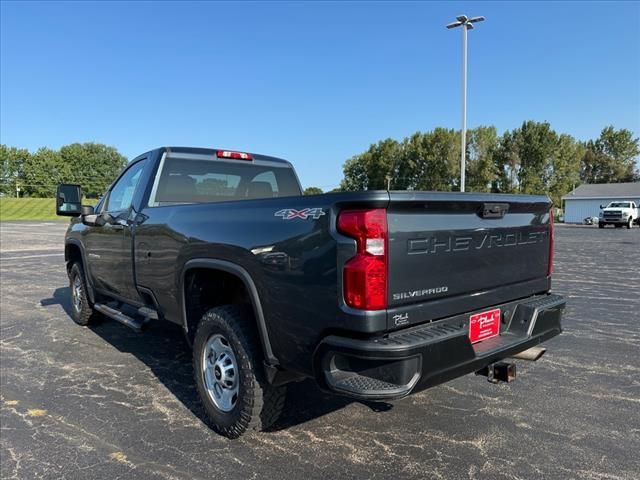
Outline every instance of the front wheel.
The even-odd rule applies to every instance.
[[[229,438],[238,438],[248,430],[262,430],[267,428],[277,420],[284,406],[286,391],[285,387],[274,387],[267,382],[263,370],[262,356],[260,343],[250,309],[237,305],[228,305],[211,309],[203,316],[198,325],[193,348],[193,360],[195,380],[199,394],[213,428],[218,432]]]
[[[599,223],[598,226],[598,228],[602,229],[606,226],[602,223]]]
[[[633,220],[632,217],[629,217],[627,224],[627,229],[631,229],[633,224]]]
[[[89,325],[95,322],[99,316],[99,313],[93,310],[92,306],[87,293],[87,283],[82,265],[76,261],[69,270],[69,275],[71,299],[71,316],[76,323],[83,326]]]

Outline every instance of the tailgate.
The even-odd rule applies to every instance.
[[[466,311],[465,304],[478,308],[491,305],[497,300],[507,301],[532,295],[548,289],[548,274],[550,242],[550,200],[545,196],[413,192],[391,192],[387,216],[389,233],[388,302],[390,309],[412,304],[438,304],[445,309],[437,308],[439,317]],[[460,299],[474,299],[470,302],[454,301]]]

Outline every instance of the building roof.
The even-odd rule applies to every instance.
[[[640,182],[629,182],[627,183],[590,184],[585,184],[581,185],[562,197],[562,200],[581,199],[628,198],[633,199],[640,198]]]

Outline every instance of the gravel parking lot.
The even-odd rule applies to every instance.
[[[640,230],[557,227],[554,290],[568,298],[563,335],[547,342],[548,353],[537,363],[518,362],[518,381],[509,385],[491,385],[483,378],[471,375],[393,403],[362,403],[323,394],[309,381],[290,387],[286,413],[273,431],[229,441],[206,428],[192,381],[190,354],[177,327],[159,324],[140,335],[111,320],[91,328],[80,328],[66,314],[70,307],[62,251],[65,223],[1,223],[0,418],[1,478],[151,478],[170,479],[333,478],[550,479],[638,479],[640,465]]]

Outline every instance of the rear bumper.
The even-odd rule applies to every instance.
[[[502,309],[502,319],[499,336],[474,344],[468,339],[469,316],[475,312],[471,312],[393,333],[388,336],[370,339],[357,339],[333,335],[324,338],[317,347],[314,357],[314,364],[317,382],[325,389],[359,399],[377,400],[399,398],[481,369],[488,365],[539,344],[561,333],[561,315],[566,303],[562,296],[554,295],[544,295],[496,306]]]

